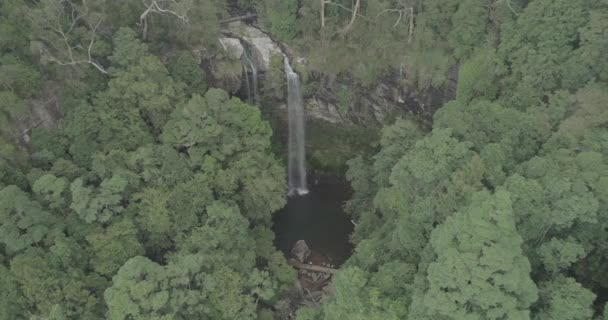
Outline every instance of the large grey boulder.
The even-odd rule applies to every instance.
[[[343,122],[343,119],[335,105],[327,101],[319,99],[315,96],[305,101],[305,107],[307,115],[313,118],[318,119],[332,123],[339,123]]]
[[[244,52],[244,48],[239,39],[226,37],[223,37],[218,40],[226,53],[229,57],[236,60],[241,59],[242,56]]]
[[[278,44],[274,41],[265,33],[254,27],[236,22],[238,23],[232,23],[228,26],[231,32],[241,37],[250,47],[253,52],[253,56],[258,70],[263,72],[269,69],[271,60],[273,56],[278,55],[282,56],[284,55]]]
[[[291,251],[292,254],[294,258],[298,260],[300,263],[304,263],[310,256],[311,255],[311,251],[308,246],[304,240],[298,240],[295,244]]]

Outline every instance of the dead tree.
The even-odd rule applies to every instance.
[[[345,33],[349,31],[352,27],[354,23],[356,18],[359,17],[369,21],[367,17],[359,13],[360,5],[360,0],[354,0],[357,1],[353,4],[352,8],[348,8],[338,3],[333,2],[328,0],[320,0],[321,6],[320,10],[321,20],[321,27],[324,28],[326,24],[325,13],[325,5],[329,5],[338,7],[351,13],[351,17],[348,24],[343,28],[341,29],[340,33]]]
[[[48,61],[56,63],[63,66],[74,66],[80,64],[89,64],[96,68],[99,71],[105,74],[108,73],[103,66],[93,59],[91,52],[93,46],[97,37],[96,33],[101,21],[100,21],[94,26],[89,26],[91,33],[91,38],[87,47],[87,52],[86,59],[75,59],[74,57],[73,50],[83,48],[80,46],[76,46],[72,48],[69,43],[69,39],[67,34],[61,33],[61,35],[66,46],[65,46],[68,53],[68,60],[63,60],[59,59],[50,54],[46,48],[41,48],[41,55],[45,57]]]
[[[78,6],[71,1],[67,0],[63,0],[55,2],[49,2],[41,3],[39,7],[34,10],[31,16],[39,30],[36,37],[42,45],[39,48],[42,59],[54,63],[65,66],[74,66],[82,64],[87,64],[91,65],[101,72],[107,74],[105,68],[92,57],[92,49],[98,37],[98,29],[102,22],[101,18],[95,19],[90,15],[86,0],[82,0],[82,5]],[[90,40],[86,43],[77,43],[77,36],[73,36],[73,31],[81,27],[88,29]],[[97,20],[94,22],[89,20]]]
[[[247,20],[251,20],[255,18],[257,18],[257,14],[245,14],[247,15],[243,15],[234,17],[227,18],[219,21],[220,24],[224,24],[237,21]]]
[[[414,7],[407,7],[405,6],[401,9],[386,9],[377,14],[375,18],[377,19],[381,16],[385,14],[392,13],[398,14],[398,18],[393,25],[393,29],[397,27],[401,21],[408,20],[408,43],[411,42],[414,30]]]
[[[353,0],[354,2],[351,9],[340,4],[327,0],[320,0],[320,8],[321,28],[326,27],[325,8],[326,5],[336,6],[351,13],[349,21],[338,33],[343,35],[349,32],[352,28],[357,18],[358,17],[372,23],[376,23],[376,20],[381,16],[390,13],[394,13],[398,15],[397,19],[392,27],[397,27],[401,21],[408,21],[408,44],[412,40],[414,29],[414,7],[408,7],[404,4],[402,9],[385,9],[376,15],[375,19],[370,19],[364,15],[360,14],[360,10],[361,4],[360,0]],[[507,0],[498,0],[501,1],[509,1]]]
[[[337,273],[337,269],[329,268],[326,267],[309,264],[301,263],[294,259],[288,259],[288,264],[295,268],[324,273],[330,274],[334,274]]]
[[[412,7],[409,8],[410,12],[409,21],[408,39],[408,43],[410,43],[412,39],[412,37],[414,30],[414,18],[415,20],[414,12],[414,8]]]
[[[140,15],[140,23],[143,27],[142,34],[142,38],[147,41],[148,31],[148,21],[150,14],[172,15],[180,19],[184,23],[189,24],[188,11],[192,9],[192,3],[189,1],[185,1],[179,2],[175,0],[143,0],[144,5],[147,9]]]
[[[504,2],[506,5],[515,16],[517,16],[519,15],[513,8],[510,0],[499,0],[495,2],[498,3]]]
[[[360,0],[355,0],[351,14],[351,18],[349,22],[340,32],[342,34],[346,34],[352,27],[358,15],[358,13],[360,6]]]

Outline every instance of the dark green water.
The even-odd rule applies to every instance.
[[[351,255],[352,247],[349,241],[349,236],[353,230],[353,226],[349,218],[344,212],[342,208],[343,203],[350,198],[350,191],[347,183],[333,179],[319,179],[317,185],[315,179],[311,179],[310,191],[307,195],[290,197],[286,206],[276,214],[274,219],[275,245],[289,257],[294,244],[299,240],[304,239],[313,253],[314,263],[328,262],[334,265],[340,265]]]

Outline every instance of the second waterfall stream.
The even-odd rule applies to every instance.
[[[284,66],[286,74],[288,87],[288,125],[289,129],[288,150],[288,195],[304,195],[308,193],[307,179],[305,161],[305,132],[303,103],[300,80],[298,74],[294,72],[287,57],[284,57]]]

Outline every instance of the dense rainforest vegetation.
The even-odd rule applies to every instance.
[[[302,75],[306,93],[315,91],[321,77],[346,77],[360,93],[390,74],[403,74],[403,85],[420,90],[445,90],[451,70],[459,70],[456,95],[433,115],[431,127],[406,113],[385,123],[378,143],[354,152],[346,174],[354,193],[345,206],[354,223],[353,254],[333,279],[334,294],[324,305],[299,309],[297,320],[486,319],[593,320],[608,319],[608,123],[608,1],[604,0],[119,0],[1,0],[0,11],[0,319],[213,319],[273,319],[272,305],[292,286],[297,274],[273,245],[272,214],[286,204],[285,166],[271,144],[272,130],[261,109],[214,85],[200,60],[225,54],[218,39],[226,18],[243,13],[257,13],[255,24],[307,61],[296,70]],[[266,90],[285,88],[269,73]],[[345,91],[341,100],[346,112],[355,97]],[[35,116],[41,109],[54,111],[49,116]]]

